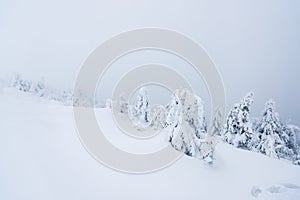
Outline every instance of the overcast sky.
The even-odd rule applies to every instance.
[[[53,87],[62,88],[72,87],[80,66],[92,50],[114,35],[124,31],[144,27],[157,27],[171,29],[185,34],[203,46],[220,70],[226,88],[228,108],[251,90],[255,92],[255,102],[253,108],[253,116],[259,115],[267,99],[272,98],[277,102],[277,109],[284,119],[300,125],[299,85],[300,59],[300,0],[283,0],[211,1],[192,0],[188,1],[172,0],[146,0],[75,1],[40,1],[2,0],[0,4],[0,76],[5,76],[14,72],[18,72],[29,79],[33,80],[45,77],[47,83]],[[155,52],[145,52],[132,55],[117,64],[108,78],[104,79],[102,88],[103,98],[108,97],[115,81],[124,73],[134,66],[154,61],[171,65],[177,70],[182,69],[183,63],[173,56]],[[191,73],[185,73],[202,98],[207,101],[207,91],[203,91],[202,80]],[[123,66],[122,70],[117,66]]]

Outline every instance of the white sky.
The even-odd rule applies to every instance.
[[[142,27],[155,27],[166,28],[178,31],[191,37],[205,48],[220,70],[225,84],[227,95],[227,104],[229,108],[250,90],[255,92],[254,116],[259,114],[263,107],[264,102],[269,98],[273,98],[277,103],[277,109],[283,118],[299,125],[300,109],[299,103],[300,93],[299,87],[300,57],[300,1],[294,0],[284,1],[280,0],[212,1],[148,0],[74,1],[40,1],[2,0],[0,4],[0,77],[15,72],[19,72],[29,79],[38,79],[44,76],[49,85],[59,88],[71,87],[82,63],[93,49],[112,36],[124,31]],[[122,66],[126,64],[131,67],[138,63],[142,64],[145,60],[156,59],[163,62],[165,54],[146,53],[118,63]],[[113,86],[113,81],[107,81],[103,90],[103,98],[108,97]],[[167,56],[166,61],[178,68],[180,68],[176,59]],[[196,82],[202,82],[196,77],[190,77],[193,87],[199,87]],[[118,78],[119,69],[115,69],[113,77],[108,79],[113,80]],[[201,94],[202,89],[198,89]]]

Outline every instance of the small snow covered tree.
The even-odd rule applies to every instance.
[[[247,149],[251,149],[252,147],[252,143],[251,143],[253,135],[252,125],[250,117],[250,108],[253,102],[253,94],[254,93],[250,92],[242,99],[240,103],[234,105],[234,106],[230,111],[228,116],[226,120],[225,126],[223,132],[223,137],[225,141],[239,148]]]
[[[165,128],[166,124],[166,110],[163,106],[159,105],[155,105],[157,106],[153,106],[150,110],[150,116],[151,122],[150,126],[155,130],[160,130],[164,128]]]
[[[106,99],[105,107],[111,109],[112,107],[112,100],[110,99]]]
[[[214,115],[214,118],[213,118],[210,132],[214,134],[212,135],[218,135],[220,136],[222,132],[223,128],[223,116],[219,108],[217,108]]]
[[[289,130],[290,139],[288,143],[288,148],[292,149],[294,153],[294,155],[292,157],[293,164],[298,165],[300,165],[300,128],[298,126],[292,125],[287,125],[287,126]]]
[[[178,126],[174,126],[172,131],[174,136],[172,139],[171,144],[175,149],[189,156],[195,157],[197,153],[198,148],[196,142],[195,134],[194,133],[194,129],[190,126],[188,122],[184,121],[179,125]]]
[[[298,126],[289,124],[288,126],[287,124],[288,127],[293,133],[295,140],[296,145],[299,147],[300,147],[300,128]]]
[[[44,97],[50,100],[51,100],[63,103],[63,98],[61,92],[62,91],[54,90],[50,90],[47,88],[46,88],[43,93],[43,96],[41,97]]]
[[[166,121],[167,125],[171,124],[176,126],[178,124],[183,123],[183,120],[184,121],[188,122],[191,127],[195,130],[195,134],[199,139],[204,137],[207,131],[207,127],[205,118],[204,113],[204,109],[203,102],[200,97],[197,96],[190,92],[190,91],[186,89],[182,89],[180,90],[176,90],[172,96],[171,101],[167,106],[167,108],[168,112]]]
[[[86,94],[83,90],[76,90],[75,92],[74,90],[73,99],[72,97],[73,102],[73,106],[80,107],[93,107],[94,105],[93,99],[91,98],[87,95]]]
[[[168,136],[168,141],[171,142],[174,136],[174,134],[178,131],[176,131],[178,126],[182,123],[182,114],[181,109],[182,111],[182,106],[180,101],[178,97],[179,90],[178,90],[174,92],[171,97],[171,101],[169,103],[166,107],[167,111],[166,121],[166,125],[167,127],[171,127],[171,129]]]
[[[113,101],[112,103],[112,107],[117,113],[122,114],[128,114],[128,103],[124,97],[123,95],[120,95],[117,100]]]
[[[185,88],[180,90],[176,90],[172,95],[171,101],[167,106],[168,113],[166,119],[166,124],[170,129],[169,141],[174,148],[185,153],[187,155],[195,157],[199,157],[200,147],[200,143],[205,137],[207,131],[205,118],[204,115],[204,110],[203,103],[200,97],[195,95]]]
[[[257,135],[256,144],[256,150],[261,153],[265,154],[268,156],[278,158],[284,158],[289,160],[293,160],[297,159],[298,148],[295,142],[295,134],[293,129],[285,124],[279,120],[279,115],[275,112],[274,107],[274,100],[269,100],[266,104],[265,109],[263,113],[263,116],[258,125],[256,131]]]
[[[284,143],[279,136],[281,134],[283,125],[280,121],[277,113],[275,113],[274,108],[274,102],[273,100],[269,100],[266,104],[262,119],[261,119],[259,124],[258,124],[256,132],[257,132],[257,139],[258,143],[256,145],[256,150],[260,152],[269,156],[272,157],[278,158],[277,154],[276,149],[284,144]]]
[[[137,128],[142,129],[149,126],[150,122],[150,118],[149,113],[150,111],[148,98],[146,89],[144,88],[140,88],[138,91],[138,93],[133,105],[128,105],[128,114],[129,118],[132,122]]]
[[[217,136],[221,134],[222,129],[223,125],[222,118],[222,114],[220,110],[218,108],[215,112],[214,117],[212,121],[212,124],[209,130],[208,135],[207,133],[204,140],[201,144],[200,153],[200,158],[201,158],[208,164],[212,165],[215,158],[214,155],[215,150],[215,146],[216,146],[218,141],[218,137]]]
[[[62,100],[61,100],[64,105],[69,106],[73,106],[73,97],[74,95],[72,90],[70,89],[65,90],[63,91],[61,97],[62,95]]]
[[[45,80],[43,77],[42,79],[35,83],[31,84],[30,91],[32,93],[36,95],[41,97],[45,95]]]
[[[14,77],[11,84],[13,88],[14,87],[17,88],[18,87],[20,83],[22,78],[21,79],[21,74],[14,74]]]
[[[32,84],[31,82],[24,79],[23,80],[20,74],[16,74],[14,80],[12,84],[14,88],[15,87],[18,90],[25,92],[29,92],[30,89]]]
[[[294,125],[288,125],[284,124],[283,128],[283,132],[287,134],[283,134],[285,137],[282,138],[285,144],[285,148],[281,149],[283,150],[282,155],[278,155],[281,157],[291,160],[295,160],[300,159],[299,148],[296,141],[296,134],[298,133],[299,129],[300,128]]]
[[[215,147],[218,141],[218,138],[215,133],[211,132],[209,132],[205,137],[203,141],[201,141],[200,145],[199,154],[199,158],[203,159],[206,163],[212,165],[215,158],[214,154],[215,150]]]

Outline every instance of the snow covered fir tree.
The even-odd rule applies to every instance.
[[[230,111],[227,118],[223,132],[223,136],[225,141],[237,147],[245,149],[251,149],[252,147],[252,143],[251,145],[253,134],[252,125],[250,117],[250,110],[251,106],[253,103],[253,94],[254,93],[250,92],[242,99],[240,103],[235,104],[233,108]]]
[[[298,162],[299,158],[299,148],[296,143],[295,136],[295,129],[291,127],[280,121],[279,114],[275,112],[275,104],[273,100],[267,101],[263,115],[260,121],[255,128],[256,130],[256,136],[254,146],[257,151],[271,157],[278,158],[282,158],[294,161],[294,162]]]
[[[215,148],[219,140],[219,135],[220,137],[223,128],[222,117],[221,111],[217,108],[214,114],[214,116],[212,120],[212,125],[211,123],[210,129],[206,135],[204,141],[202,141],[202,143],[200,151],[200,158],[204,160],[205,162],[209,164],[213,164],[214,159],[215,161],[214,151],[215,153]]]
[[[35,83],[32,83],[30,88],[29,92],[31,92],[38,96],[44,96],[45,94],[45,80],[43,77],[42,79]]]
[[[22,80],[22,76],[19,74],[15,74],[14,80],[12,82],[12,86],[18,90],[25,92],[29,92],[32,84],[30,81],[23,79]]]
[[[154,105],[150,110],[150,116],[151,122],[150,127],[151,127],[155,130],[160,130],[166,127],[166,116],[167,112],[164,106],[160,105]]]
[[[150,108],[147,93],[147,91],[143,87],[138,90],[138,92],[137,97],[132,105],[128,105],[128,115],[130,120],[132,121],[133,125],[139,129],[143,129],[149,126],[151,122],[150,121]]]
[[[204,109],[203,102],[201,98],[186,89],[179,89],[174,92],[171,99],[170,103],[166,106],[167,112],[166,123],[166,127],[169,128],[169,140],[171,144],[175,149],[193,157],[201,158],[201,147],[205,142],[206,137],[207,133],[207,127],[205,118],[204,113]]]

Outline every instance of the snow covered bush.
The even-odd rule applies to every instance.
[[[31,82],[23,79],[22,78],[20,74],[16,74],[13,81],[12,86],[14,87],[18,90],[25,92],[29,92],[30,89],[32,84]]]
[[[250,110],[251,106],[253,103],[253,94],[254,93],[250,92],[240,101],[240,103],[235,104],[233,108],[230,111],[227,117],[225,125],[223,132],[223,139],[230,144],[231,144],[239,148],[248,149],[250,150],[252,147],[252,140],[253,134],[252,125],[250,117]]]
[[[150,110],[148,98],[145,88],[141,88],[138,90],[138,94],[133,104],[134,105],[128,105],[128,114],[129,118],[132,122],[136,128],[137,127],[139,129],[143,129],[149,126],[150,124]]]

